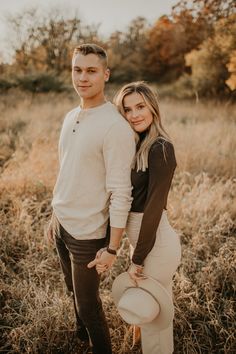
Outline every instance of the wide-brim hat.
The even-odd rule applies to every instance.
[[[174,308],[172,298],[164,286],[161,283],[154,279],[149,277],[137,281],[138,286],[135,285],[127,272],[123,272],[114,281],[112,287],[112,294],[119,313],[124,320],[128,323],[137,325],[141,327],[144,326],[154,325],[158,330],[162,330],[168,327],[173,319],[174,315]]]

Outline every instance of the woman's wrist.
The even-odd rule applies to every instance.
[[[133,264],[136,268],[143,269],[144,266],[142,265],[134,264],[136,263],[132,262],[132,266]]]

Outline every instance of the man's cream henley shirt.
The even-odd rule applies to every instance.
[[[118,112],[115,106],[110,101],[97,107],[88,109],[76,108],[67,114],[63,124],[59,141],[59,156],[60,168],[53,194],[52,206],[56,216],[64,229],[76,239],[96,239],[105,237],[108,219],[110,216],[110,226],[118,228],[125,227],[132,200],[131,195],[131,166],[135,151],[135,144],[134,133],[128,123]]]

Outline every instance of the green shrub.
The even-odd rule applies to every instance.
[[[0,79],[0,92],[5,92],[9,90],[11,88],[16,86],[16,83],[7,79]]]
[[[157,87],[157,91],[160,97],[171,97],[181,99],[185,99],[192,98],[196,97],[193,86],[192,81],[192,79],[190,75],[185,73],[180,78],[175,81],[171,83],[163,84],[158,84]]]
[[[17,85],[20,87],[24,90],[36,93],[37,92],[51,92],[49,91],[60,92],[66,90],[66,89],[62,80],[55,75],[57,74],[49,73],[40,73],[36,74],[29,74],[25,76],[18,77],[16,80],[17,81]]]

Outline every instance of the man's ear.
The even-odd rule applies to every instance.
[[[108,67],[105,71],[105,82],[108,82],[109,80],[110,74],[110,70]]]

